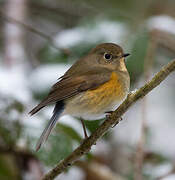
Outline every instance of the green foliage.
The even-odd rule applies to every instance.
[[[41,62],[41,63],[45,64],[43,63],[67,63],[68,61],[68,55],[67,55],[62,51],[60,49],[60,51],[56,49],[50,47],[50,44],[45,45],[43,48],[42,47],[38,53],[38,58]]]
[[[101,122],[101,120],[94,120],[92,121],[88,120],[84,120],[84,121],[86,128],[91,132],[89,133],[93,133],[97,128],[100,124]]]
[[[100,41],[93,43],[95,42],[87,42],[87,41],[85,38],[84,41],[77,44],[73,46],[72,45],[71,52],[73,52],[74,58],[76,60],[86,55],[87,55],[88,52],[99,43],[103,41],[101,39]]]
[[[33,94],[33,98],[39,101],[40,101],[45,98],[48,94],[48,91],[44,91],[36,92],[34,90]],[[49,90],[49,89],[48,88],[48,90]]]
[[[16,165],[15,158],[11,155],[0,155],[0,179],[3,180],[8,180],[12,179],[15,180],[19,180],[21,179],[19,170]]]
[[[164,155],[159,153],[153,152],[149,152],[145,154],[145,163],[148,163],[154,165],[159,165],[165,163],[166,163],[171,159],[168,158]]]
[[[78,141],[76,142],[80,143],[82,139],[78,133],[70,126],[63,124],[59,123],[57,127],[55,127],[59,130],[57,131],[61,130],[62,132],[63,133],[68,136],[73,140]]]
[[[131,51],[131,55],[127,58],[127,66],[131,79],[131,84],[132,84],[142,75],[144,67],[144,61],[146,54],[148,43],[148,34],[146,32],[142,32],[138,34],[135,34],[135,40],[134,38],[132,47]]]
[[[20,102],[18,100],[12,99],[11,98],[11,102],[8,102],[8,99],[7,102],[8,103],[10,104],[5,108],[5,112],[8,113],[10,113],[11,110],[15,110],[20,113],[23,113],[25,109],[24,105]]]
[[[84,120],[85,125],[86,127],[90,132],[90,134],[94,132],[100,125],[104,119],[99,119],[101,120],[92,120],[94,121],[90,120]],[[107,131],[109,132],[105,133],[103,137],[101,137],[105,140],[108,140],[111,136],[111,131]]]
[[[73,148],[74,142],[76,142],[80,143],[82,139],[81,138],[79,134],[70,126],[60,123],[55,127],[55,128],[53,132],[49,137],[45,145],[40,149],[38,153],[35,154],[39,157],[39,159],[42,161],[48,166],[52,166],[54,165],[65,157],[72,152]]]
[[[38,58],[41,62],[41,63],[45,64],[56,63],[73,63],[70,61],[75,61],[80,58],[87,54],[92,47],[97,46],[95,45],[99,43],[98,42],[94,43],[90,43],[85,41],[83,41],[69,48],[70,54],[65,54],[64,51],[60,50],[60,51],[56,49],[52,48],[50,48],[49,44],[46,46],[40,49],[40,51],[38,53]]]
[[[70,138],[64,134],[60,132],[58,133],[53,133],[49,136],[48,140],[45,145],[45,146],[40,149],[38,153],[35,154],[39,157],[39,159],[42,161],[48,166],[52,166],[59,162],[61,160],[65,157],[72,152],[72,142]]]
[[[2,98],[4,99],[0,99],[2,104],[5,106],[1,106],[0,113],[0,147],[11,148],[16,147],[16,145],[18,141],[21,137],[23,131],[23,127],[19,120],[19,116],[12,117],[12,112],[16,112],[17,114],[21,114],[23,113],[25,108],[23,104],[20,102],[14,99]],[[7,180],[12,179],[16,180],[20,180],[21,179],[20,172],[17,165],[16,166],[16,161],[17,161],[13,154],[6,153],[5,153],[0,154],[0,179]],[[9,118],[13,117],[12,118],[12,119]]]
[[[17,117],[14,119],[10,121],[9,119],[10,117],[8,116],[12,113],[11,112],[15,111],[20,114],[23,113],[24,109],[24,105],[18,101],[13,99],[10,100],[10,101],[7,99],[3,99],[2,102],[6,104],[4,107],[1,107],[0,115],[1,113],[0,120],[0,139],[6,144],[10,147],[14,146],[21,136],[23,128],[23,127],[19,120],[19,117]]]

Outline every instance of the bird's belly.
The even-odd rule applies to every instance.
[[[65,102],[66,104],[65,109],[65,113],[76,117],[80,117],[84,119],[97,119],[102,118],[105,116],[105,112],[114,110],[121,102],[126,96],[127,94],[127,90],[123,86],[115,75],[112,75],[110,81],[102,85],[95,89],[86,91],[79,94],[69,99]]]

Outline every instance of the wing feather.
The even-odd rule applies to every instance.
[[[104,83],[108,81],[110,77],[110,73],[102,72],[104,73],[98,73],[96,74],[93,70],[93,73],[89,73],[79,76],[73,76],[65,78],[64,79],[64,75],[62,79],[52,86],[52,88],[50,92],[46,98],[39,104],[33,109],[28,113],[32,115],[34,114],[44,107],[50,104],[56,103],[57,102],[71,97],[83,91],[85,91],[89,89],[93,89]]]

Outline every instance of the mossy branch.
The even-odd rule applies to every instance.
[[[101,136],[103,136],[111,127],[112,126],[120,122],[120,118],[129,108],[133,104],[138,100],[142,98],[146,95],[153,89],[159,85],[169,74],[175,70],[175,60],[173,60],[162,68],[153,78],[142,87],[134,92],[129,93],[127,97],[123,103],[99,126],[94,133],[93,132],[89,138],[88,138],[78,147],[67,157],[61,161],[41,179],[44,180],[49,180],[53,179],[58,175],[62,173],[66,168],[70,166],[77,160],[82,156],[90,151],[91,148]]]

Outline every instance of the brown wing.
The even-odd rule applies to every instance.
[[[74,76],[66,78],[61,79],[60,81],[53,85],[53,86],[48,96],[38,105],[31,111],[28,113],[32,115],[39,111],[42,108],[50,104],[56,103],[57,102],[71,97],[81,92],[89,89],[93,89],[104,83],[109,80],[110,76],[110,73],[102,72],[104,73],[97,73],[99,74],[94,73],[90,73],[79,76]]]

